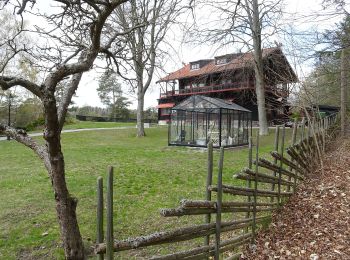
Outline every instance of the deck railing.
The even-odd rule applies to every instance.
[[[194,87],[182,89],[176,89],[164,92],[160,92],[160,98],[166,98],[174,96],[188,95],[215,92],[219,92],[237,90],[247,90],[249,89],[254,90],[255,87],[245,82],[244,83],[240,83],[234,82],[236,83],[229,83],[213,85],[198,87]],[[288,95],[286,91],[284,90],[279,89],[274,86],[266,86],[266,90],[272,92],[277,95],[283,97],[287,97]]]

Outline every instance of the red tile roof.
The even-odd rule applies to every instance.
[[[208,64],[203,66],[202,68],[198,69],[190,70],[190,64],[186,64],[183,68],[171,73],[167,76],[161,79],[157,82],[163,82],[180,79],[211,74],[217,72],[227,71],[231,70],[235,70],[241,68],[249,67],[252,65],[253,57],[252,52],[247,53],[243,53],[234,58],[228,63],[221,65],[216,65],[213,58]],[[275,47],[273,48],[269,48],[263,49],[263,58],[275,52],[283,53],[279,47]]]
[[[175,106],[175,103],[167,103],[163,104],[159,104],[158,106],[155,107],[158,108],[170,108]]]

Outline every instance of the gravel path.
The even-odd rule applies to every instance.
[[[107,130],[124,129],[131,129],[136,127],[134,126],[126,126],[124,127],[103,128],[92,128],[76,129],[66,130],[62,130],[62,133],[70,133],[74,132],[89,131]],[[37,133],[33,133],[27,134],[32,137],[38,136],[42,136],[44,134],[41,132]],[[7,137],[0,137],[0,141],[8,140],[7,139]]]
[[[324,170],[319,170],[309,176],[309,178],[299,187],[297,192],[282,209],[274,214],[272,223],[269,229],[261,232],[257,237],[256,246],[251,247],[244,252],[242,259],[310,259],[314,260],[319,259],[350,259],[350,138],[336,142],[338,143],[326,154],[324,162]]]

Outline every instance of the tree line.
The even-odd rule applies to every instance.
[[[43,128],[45,123],[43,115],[43,108],[38,100],[30,97],[28,98],[19,93],[11,92],[0,92],[0,123],[14,127],[17,129],[22,129],[27,131],[31,131]],[[77,106],[73,103],[69,108],[65,123],[68,124],[76,123],[77,116],[98,117],[107,121],[113,121],[117,120],[126,122],[132,120],[136,122],[137,116],[137,110],[129,108],[124,98],[120,101],[116,99],[114,103],[108,103],[107,107],[91,106],[87,105],[81,106]],[[145,120],[157,121],[158,116],[157,109],[153,107],[145,109],[144,114]]]

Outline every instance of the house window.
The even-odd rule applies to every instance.
[[[277,110],[277,112],[279,115],[283,115],[284,113],[284,108],[283,107],[279,107]]]
[[[192,85],[193,88],[204,87],[205,85],[205,83],[201,82],[193,82]]]
[[[228,63],[227,62],[227,58],[218,58],[220,59],[216,59],[216,65],[220,65]]]
[[[232,83],[232,79],[222,79],[221,82],[221,84],[228,84]]]
[[[191,65],[191,70],[195,70],[200,68],[200,64],[198,63],[194,63],[192,64]]]
[[[169,108],[162,108],[160,112],[162,112],[159,114],[164,115],[169,115],[171,113],[171,109]]]

